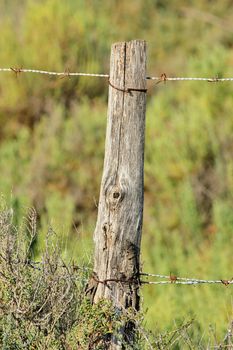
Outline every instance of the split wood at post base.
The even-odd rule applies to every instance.
[[[94,303],[101,299],[109,299],[119,308],[125,308],[132,307],[139,311],[139,263],[143,213],[144,157],[144,142],[146,99],[146,42],[139,40],[112,44],[110,66],[108,114],[105,147],[105,155],[98,210],[98,214],[94,237],[95,248],[94,257],[94,272],[88,286],[87,292]]]

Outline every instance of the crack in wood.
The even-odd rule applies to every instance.
[[[145,113],[145,92],[139,91],[131,94],[113,89],[110,85],[109,90],[109,102],[104,165],[98,210],[98,215],[94,238],[95,242],[95,252],[94,271],[98,271],[97,284],[90,285],[90,291],[94,295],[92,301],[96,302],[100,299],[104,298],[112,300],[113,304],[117,306],[122,305],[126,308],[132,306],[139,311],[139,262],[143,207],[143,165],[144,143]],[[145,88],[146,64],[146,46],[144,41],[133,41],[128,43],[119,43],[112,46],[110,74],[112,84],[124,90],[126,85]]]

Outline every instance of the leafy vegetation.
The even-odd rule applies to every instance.
[[[109,302],[101,300],[97,305],[92,305],[85,295],[85,290],[91,270],[86,266],[81,268],[73,263],[65,264],[61,256],[55,232],[49,227],[46,238],[46,247],[42,255],[41,261],[33,261],[32,245],[37,236],[36,215],[35,209],[29,209],[28,215],[18,229],[12,224],[13,214],[12,209],[1,211],[0,216],[0,236],[1,240],[0,263],[0,343],[1,349],[74,349],[78,347],[82,349],[103,349],[110,339],[121,325],[132,318],[133,312],[126,315],[119,316]]]
[[[155,85],[148,81],[147,119],[145,161],[145,196],[144,227],[142,247],[142,267],[144,271],[167,274],[171,272],[181,276],[220,279],[232,278],[233,208],[233,150],[232,87],[231,83],[180,82]],[[92,235],[95,224],[100,180],[103,161],[107,103],[107,82],[103,79],[79,78],[59,79],[23,74],[16,76],[12,73],[0,73],[0,190],[14,211],[14,225],[19,224],[25,207],[34,206],[38,213],[39,235],[33,242],[32,248],[34,256],[39,258],[41,249],[45,249],[47,226],[51,223],[61,240],[63,257],[68,261],[74,257],[78,260],[81,252],[89,259],[92,247]],[[232,76],[232,2],[224,0],[213,5],[206,0],[172,2],[168,1],[137,0],[133,2],[97,1],[24,0],[17,4],[13,1],[1,1],[0,66],[34,68],[64,71],[108,72],[110,46],[114,41],[135,39],[139,37],[148,41],[148,74],[159,75],[165,71],[167,75],[188,76]],[[223,338],[227,326],[232,318],[232,287],[223,285],[190,287],[169,285],[156,287],[144,286],[143,293],[147,325],[151,330],[172,332],[175,323],[182,324],[183,320],[193,318],[192,339],[197,342],[201,337],[209,339],[209,324],[215,330],[216,344]]]
[[[178,325],[172,331],[159,334],[154,334],[145,329],[143,315],[131,309],[121,309],[114,307],[109,301],[101,300],[96,304],[92,305],[86,294],[88,282],[90,278],[91,266],[77,266],[73,261],[68,264],[64,262],[55,232],[49,226],[46,237],[46,246],[41,255],[40,261],[34,259],[33,250],[33,243],[37,236],[37,214],[33,208],[29,208],[26,216],[18,227],[13,225],[13,209],[1,208],[0,215],[0,237],[1,241],[0,258],[0,345],[2,350],[23,349],[47,349],[62,350],[79,349],[87,350],[91,349],[102,350],[107,348],[112,336],[117,341],[121,341],[129,349],[145,350],[154,348],[158,349],[189,348],[195,346],[192,335],[194,320],[187,321]],[[123,338],[119,331],[125,324],[133,322],[135,329],[134,335],[130,341]],[[216,339],[209,338],[209,343],[220,349],[222,345],[232,345],[232,335],[228,335],[221,344],[216,344]],[[202,344],[200,341],[197,348],[201,348]]]

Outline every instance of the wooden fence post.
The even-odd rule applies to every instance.
[[[139,311],[139,260],[143,213],[144,183],[143,175],[144,171],[144,141],[146,98],[146,42],[139,40],[117,43],[112,45],[110,67],[108,115],[105,149],[105,156],[103,173],[100,192],[97,223],[94,235],[95,248],[94,259],[94,271],[91,290],[93,303],[101,299],[110,299],[119,309],[131,307]],[[114,346],[110,349],[119,348]]]

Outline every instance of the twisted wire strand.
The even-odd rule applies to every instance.
[[[178,280],[173,282],[171,281],[141,281],[141,284],[158,285],[174,284],[189,285],[206,284],[221,284],[228,285],[233,284],[233,281],[227,281],[227,283],[225,283],[221,280],[193,280],[189,279],[191,280],[183,281]]]
[[[43,70],[35,69],[14,68],[10,67],[12,68],[0,68],[0,72],[13,72],[17,74],[22,73],[30,73],[48,75],[64,77],[73,76],[99,77],[102,78],[109,78],[109,74],[92,73],[78,72],[69,72],[68,70],[63,72],[59,72]],[[162,82],[171,81],[197,81],[218,82],[227,82],[233,81],[233,77],[222,78],[214,77],[169,77],[164,73],[160,76],[149,76],[145,77],[145,79],[150,80],[154,80],[158,82],[158,83]]]
[[[146,281],[140,279],[139,283],[143,285],[143,284],[152,285],[161,285],[174,284],[187,285],[208,284],[222,284],[226,286],[233,284],[233,277],[228,280],[224,279],[216,280],[208,280],[192,278],[180,277],[172,275],[166,275],[147,273],[140,273],[140,276],[161,278],[168,279],[165,281]],[[41,270],[43,265],[47,265],[45,261],[31,261],[33,260],[23,261],[18,260],[16,261],[12,261],[13,264],[21,264],[28,265],[28,267],[38,270]],[[91,271],[91,268],[78,266],[74,265],[69,265],[75,270]],[[101,283],[112,282],[130,282],[128,281],[113,279],[108,280],[101,281],[97,281]],[[68,265],[64,264],[58,265],[61,267],[67,268]],[[5,258],[0,255],[0,258],[4,259]]]
[[[76,72],[68,72],[70,71],[60,72],[51,71],[32,69],[14,68],[0,68],[0,72],[15,72],[16,74],[19,73],[31,73],[48,75],[59,76],[80,76],[99,77],[107,78],[110,76],[107,74],[90,73]]]
[[[210,77],[212,78],[204,77],[168,77],[161,79],[161,77],[149,77],[149,76],[145,78],[149,80],[150,80],[165,81],[163,82],[170,81],[201,81],[214,82],[218,82],[233,81],[233,78],[231,77],[226,78]]]
[[[166,275],[157,274],[147,273],[141,273],[141,275],[153,277],[163,278],[170,279],[171,277],[172,276]],[[204,282],[207,280],[198,279],[194,278],[191,278],[179,277],[177,275],[176,279],[178,280],[191,281],[195,281],[193,280],[197,281]]]
[[[208,280],[192,278],[181,277],[169,275],[154,274],[150,273],[142,273],[139,275],[147,277],[152,277],[168,279],[167,281],[141,281],[142,284],[172,284],[170,283],[179,284],[184,284],[188,285],[199,284],[221,284],[226,285],[233,284],[233,277],[229,280],[219,279],[221,280]]]

